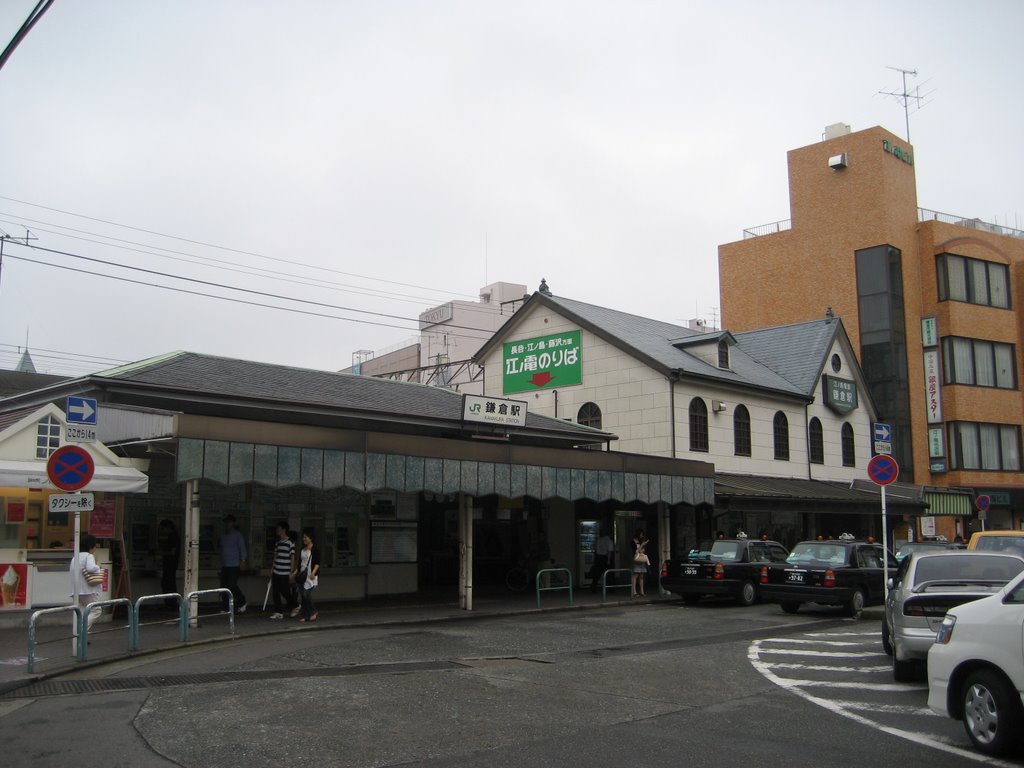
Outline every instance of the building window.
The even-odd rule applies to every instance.
[[[848,422],[844,422],[841,428],[841,437],[842,465],[845,467],[852,467],[856,466],[856,457],[854,431],[852,426]]]
[[[950,422],[948,426],[950,453],[950,468],[967,470],[1020,471],[1019,427],[1015,425],[967,422]]]
[[[824,444],[822,423],[815,417],[810,420],[808,427],[809,453],[809,462],[815,464],[824,464]]]
[[[832,369],[835,373],[839,373],[842,369],[842,360],[838,354],[833,354],[831,357],[831,365]]]
[[[942,343],[944,383],[1011,389],[1016,389],[1016,378],[1015,347],[1011,344],[959,337],[943,337]]]
[[[689,408],[689,446],[691,451],[709,452],[709,427],[707,407],[702,398],[694,398],[691,402]]]
[[[718,342],[718,367],[721,369],[730,369],[730,359],[728,343],[723,339]]]
[[[773,421],[774,451],[774,459],[788,461],[790,457],[788,420],[784,413],[780,411],[775,414]]]
[[[55,417],[49,415],[37,423],[36,454],[36,459],[48,459],[60,446],[61,424]]]
[[[752,456],[751,426],[750,415],[746,407],[742,405],[737,405],[734,411],[734,452],[736,456]]]
[[[1010,308],[1008,265],[984,261],[945,253],[937,256],[937,275],[939,300],[950,300],[1003,308]]]
[[[586,402],[580,407],[577,417],[577,423],[581,425],[598,429],[602,429],[602,414],[600,409],[594,402]]]

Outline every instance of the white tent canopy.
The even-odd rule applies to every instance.
[[[97,465],[92,479],[81,491],[125,492],[144,493],[148,491],[148,476],[133,467],[109,466]],[[0,459],[0,487],[37,488],[52,490],[59,490],[48,480],[47,463],[42,461],[23,461]]]

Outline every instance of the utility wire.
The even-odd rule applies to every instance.
[[[30,31],[43,15],[48,11],[54,0],[39,0],[22,25],[0,55],[0,69],[2,69],[14,52]]]

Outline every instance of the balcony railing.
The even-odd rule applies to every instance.
[[[1024,239],[1024,231],[1006,226],[985,222],[977,218],[969,218],[939,212],[928,209],[918,208],[918,222],[939,221],[945,223],[962,226],[981,231]]]
[[[743,230],[743,240],[766,235],[773,234],[791,229],[792,221],[787,219],[746,229]]]

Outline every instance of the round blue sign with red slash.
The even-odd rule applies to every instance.
[[[979,495],[975,501],[976,510],[983,512],[987,512],[991,505],[991,498],[987,495]]]
[[[897,479],[899,472],[899,468],[895,459],[887,455],[877,455],[870,460],[867,466],[868,475],[871,480],[878,485],[887,485],[893,482]]]
[[[68,491],[73,491],[81,489],[91,481],[95,470],[94,460],[89,452],[76,445],[66,445],[56,450],[50,457],[47,463],[47,471],[50,481],[58,488]]]

